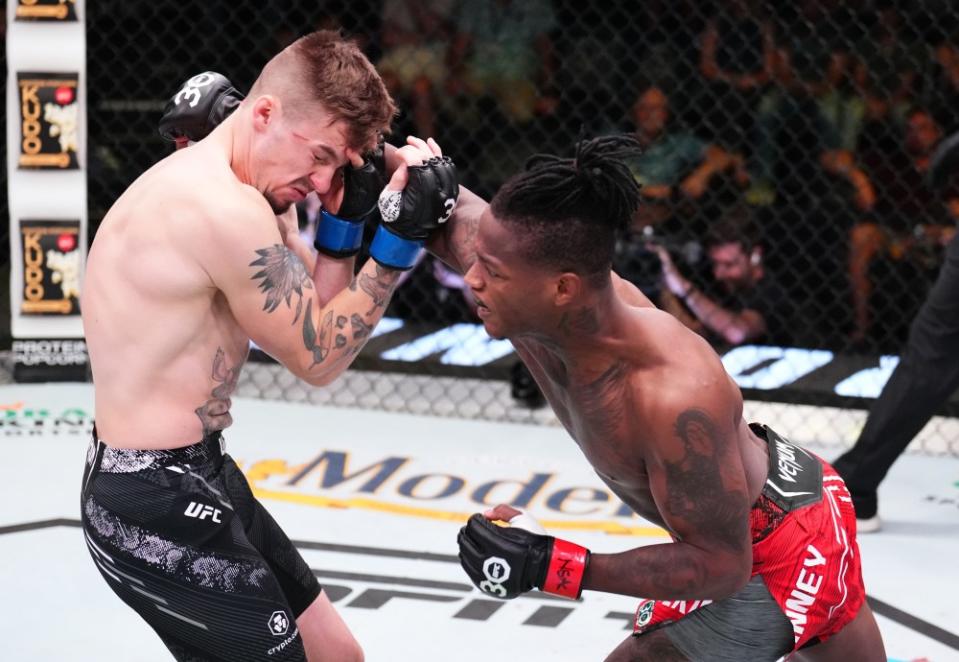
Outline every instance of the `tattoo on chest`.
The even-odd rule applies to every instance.
[[[266,295],[263,310],[269,313],[274,312],[284,300],[288,308],[293,308],[293,301],[295,297],[295,312],[293,323],[297,321],[302,311],[303,306],[304,290],[313,290],[313,283],[303,263],[297,256],[284,246],[276,244],[271,247],[255,250],[259,257],[248,266],[261,267],[250,279],[259,280],[259,289]]]
[[[624,363],[616,362],[593,382],[577,388],[575,400],[579,403],[580,413],[588,427],[590,436],[604,445],[613,442],[618,436],[629,405],[629,394],[626,386],[628,382],[628,370]]]
[[[684,457],[676,462],[665,462],[667,499],[666,507],[670,515],[684,520],[693,528],[715,540],[731,551],[741,552],[749,540],[745,532],[748,527],[748,511],[742,492],[737,489],[727,489],[722,482],[722,463],[730,451],[719,427],[705,411],[689,408],[677,417],[673,430],[684,447]]]
[[[236,387],[242,365],[239,364],[229,367],[226,355],[222,348],[217,348],[213,363],[211,377],[216,385],[212,390],[211,397],[200,407],[194,411],[200,419],[203,429],[203,435],[205,436],[215,431],[225,429],[233,422],[229,410],[231,404],[230,397]]]

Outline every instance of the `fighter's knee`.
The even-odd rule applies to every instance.
[[[610,653],[604,662],[638,662],[648,660],[655,660],[659,662],[689,662],[687,657],[677,650],[665,633],[661,629],[639,635],[632,635],[628,637],[615,649]]]
[[[365,653],[359,643],[354,640],[351,645],[344,652],[343,660],[347,662],[365,662]]]
[[[365,654],[362,648],[355,639],[351,638],[347,640],[343,639],[336,641],[325,640],[317,643],[320,645],[313,650],[307,649],[307,660],[310,662],[365,662]]]

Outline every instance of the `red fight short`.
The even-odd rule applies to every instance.
[[[851,498],[841,478],[825,461],[784,439],[768,427],[752,424],[753,431],[769,443],[769,474],[762,493],[750,513],[753,542],[753,578],[739,593],[717,602],[644,600],[637,609],[633,633],[639,634],[663,627],[673,644],[691,659],[775,659],[790,652],[828,639],[855,618],[865,598],[856,533],[856,521]]]

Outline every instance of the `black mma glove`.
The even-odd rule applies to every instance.
[[[947,182],[950,176],[959,170],[959,131],[942,140],[934,151],[930,159],[928,174],[928,181],[934,189],[942,188]]]
[[[528,531],[516,525],[518,518],[533,520],[527,514],[511,519],[512,526],[504,527],[498,526],[479,514],[474,514],[458,534],[459,556],[462,567],[478,589],[492,596],[503,599],[512,599],[535,588],[545,592],[573,599],[578,599],[582,591],[582,582],[590,556],[589,550],[571,542]]]
[[[450,157],[431,157],[422,164],[408,167],[409,179],[403,191],[394,191],[387,188],[379,195],[378,205],[382,220],[370,247],[371,257],[383,266],[395,269],[411,269],[430,234],[448,220],[454,211],[459,192],[459,187],[456,167]]]
[[[324,209],[321,212],[314,241],[314,247],[325,254],[338,258],[352,257],[359,252],[363,237],[364,224],[377,208],[378,198],[386,183],[384,154],[381,144],[375,151],[365,157],[363,165],[357,168],[348,165],[344,167],[343,197],[338,211],[334,214]]]
[[[196,142],[205,137],[237,108],[245,95],[236,90],[228,79],[219,73],[209,71],[192,76],[167,103],[159,124],[159,131],[162,137],[175,142],[185,139]]]

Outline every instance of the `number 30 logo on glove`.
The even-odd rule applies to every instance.
[[[438,219],[438,223],[442,224],[449,220],[455,208],[456,204],[456,199],[452,198],[447,198],[444,202],[445,214]]]
[[[505,587],[501,584],[509,578],[511,570],[510,566],[502,557],[490,557],[485,560],[483,567],[483,572],[487,579],[479,583],[480,589],[496,597],[505,598],[507,593]]]
[[[208,72],[204,72],[193,77],[185,83],[184,87],[173,97],[173,101],[177,106],[182,101],[188,99],[190,107],[196,107],[201,98],[202,94],[200,88],[209,86],[216,79]]]

